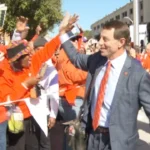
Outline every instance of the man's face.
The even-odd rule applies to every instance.
[[[107,29],[103,29],[101,33],[101,37],[98,44],[99,44],[100,50],[101,55],[106,57],[110,59],[113,59],[117,57],[120,53],[119,49],[120,49],[121,46],[122,48],[122,42],[121,44],[120,40],[116,40],[114,37],[114,30],[113,28],[109,30]]]

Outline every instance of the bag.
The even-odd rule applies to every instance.
[[[23,114],[20,109],[19,107],[15,106],[11,106],[10,111],[11,111],[10,114],[11,112],[10,119],[8,121],[8,128],[11,133],[17,134],[24,131],[24,118]]]
[[[86,130],[81,127],[81,121],[80,123],[79,119],[75,119],[75,120],[65,123],[62,124],[66,125],[70,125],[65,128],[65,133],[67,138],[68,144],[72,149],[73,150],[86,150],[87,142],[88,137],[85,131]]]
[[[92,79],[88,90],[86,95],[84,99],[85,99],[83,104],[80,109],[79,115],[78,115],[77,119],[64,123],[62,124],[67,125],[69,126],[67,127],[66,127],[65,131],[68,142],[68,144],[72,149],[73,150],[86,150],[87,146],[88,137],[88,133],[86,133],[86,129],[82,128],[81,126],[81,122],[83,113],[82,109],[84,106],[89,95],[91,88],[94,83],[93,75],[92,74]]]

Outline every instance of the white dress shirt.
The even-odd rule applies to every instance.
[[[108,81],[106,85],[105,93],[107,93],[104,96],[104,102],[101,111],[99,123],[99,126],[105,127],[109,127],[110,114],[111,106],[113,99],[115,91],[120,74],[126,59],[127,55],[126,50],[122,55],[111,61],[112,66],[110,71]],[[99,90],[100,85],[106,69],[107,63],[106,63],[101,70],[98,75],[95,83],[95,87],[94,87],[92,103],[91,107],[91,111],[92,119],[94,115],[94,111],[96,107],[97,98]]]

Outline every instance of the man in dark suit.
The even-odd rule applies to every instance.
[[[135,59],[128,56],[126,52],[125,47],[128,43],[129,37],[130,39],[130,34],[128,26],[122,22],[114,20],[114,21],[108,22],[104,25],[100,35],[102,36],[99,41],[100,51],[92,55],[87,55],[78,53],[75,49],[71,42],[70,42],[66,32],[68,31],[69,23],[67,25],[62,23],[60,27],[60,38],[64,49],[72,63],[77,67],[85,71],[88,71],[88,74],[86,86],[86,91],[89,95],[84,106],[83,111],[82,126],[89,132],[89,136],[87,150],[136,150],[136,146],[138,138],[137,123],[137,114],[142,105],[148,117],[150,117],[150,75],[144,70],[139,62]],[[77,20],[77,16],[72,16],[75,17]]]

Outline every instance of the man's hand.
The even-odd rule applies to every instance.
[[[75,13],[73,16],[69,16],[71,15],[67,13],[63,19],[60,25],[59,30],[60,35],[72,30],[74,26],[74,23],[76,23],[78,19],[78,17]]]
[[[51,117],[50,117],[48,121],[48,126],[50,130],[52,127],[54,127],[55,123],[56,123],[56,119]]]
[[[41,77],[39,76],[35,77],[30,77],[22,83],[28,88],[32,88],[34,86],[40,81]]]

